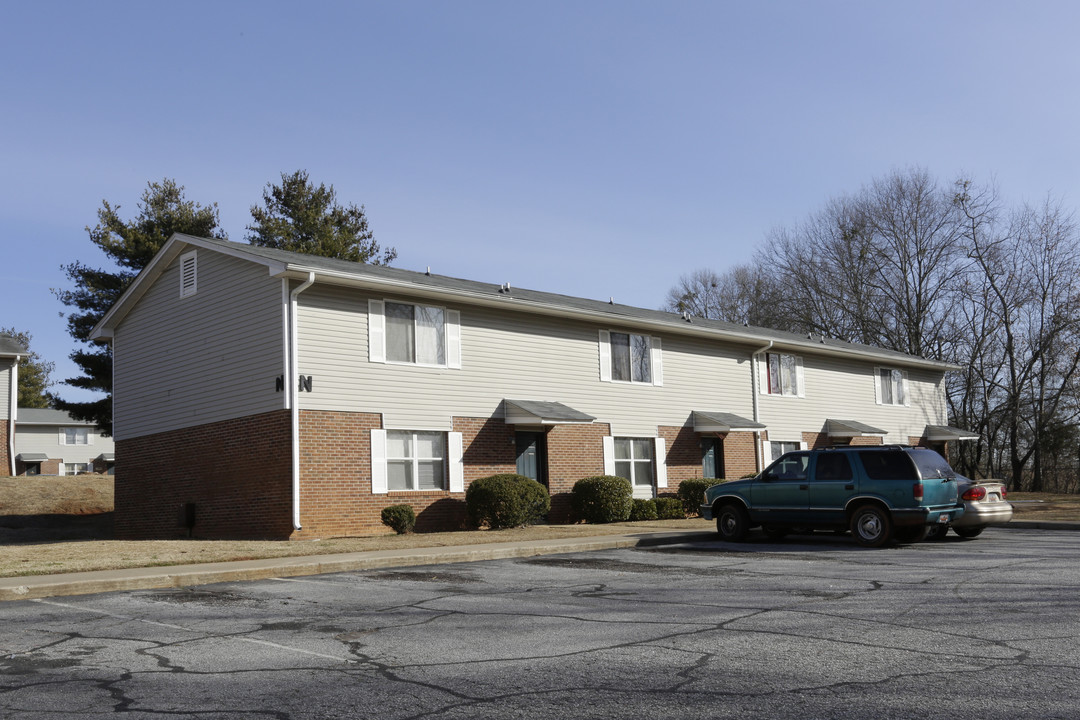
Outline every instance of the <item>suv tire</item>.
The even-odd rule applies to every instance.
[[[716,515],[717,521],[717,530],[722,540],[733,542],[740,542],[744,540],[749,528],[749,518],[745,510],[741,505],[728,503],[722,506]]]
[[[857,543],[865,547],[880,547],[888,543],[892,536],[892,523],[891,518],[887,511],[876,505],[861,505],[851,515],[850,530]]]

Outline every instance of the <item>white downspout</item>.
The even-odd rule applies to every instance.
[[[15,427],[17,412],[18,380],[18,372],[19,356],[16,355],[13,362],[9,390],[9,405],[10,409],[8,426],[9,475],[14,477],[16,473],[15,460]]]
[[[285,381],[287,392],[290,396],[291,428],[292,480],[293,524],[295,530],[301,530],[300,515],[300,476],[299,403],[298,397],[299,389],[297,296],[315,282],[315,272],[309,272],[307,280],[290,292],[290,371]]]
[[[770,340],[767,345],[751,353],[752,400],[753,404],[753,419],[755,423],[760,423],[760,411],[758,395],[759,395],[760,383],[758,376],[758,367],[757,356],[766,352],[773,347],[773,341]],[[755,450],[756,470],[760,473],[764,468],[764,449],[762,445],[761,434],[761,430],[755,430]]]

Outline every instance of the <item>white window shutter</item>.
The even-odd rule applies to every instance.
[[[600,374],[600,381],[611,382],[611,361],[610,338],[610,332],[605,330],[599,330],[599,352]]]
[[[656,469],[656,483],[658,489],[667,488],[668,484],[667,480],[666,451],[665,447],[666,443],[665,439],[661,437],[654,438],[655,447]]]
[[[61,446],[66,444],[66,437],[65,428],[61,427],[59,430],[58,442]]]
[[[804,369],[803,360],[801,356],[795,358],[796,362],[796,371],[797,393],[797,397],[805,397],[804,378]]]
[[[602,437],[603,443],[604,474],[611,476],[615,475],[614,446],[614,437],[608,436]]]
[[[908,371],[902,371],[902,388],[904,399],[904,406],[910,406],[910,397],[908,381]]]
[[[448,445],[449,489],[450,493],[460,493],[464,492],[463,436],[461,432],[451,432],[447,433]]]
[[[650,337],[650,350],[651,372],[654,386],[663,386],[663,373],[662,352],[661,339],[658,337]]]
[[[761,440],[762,450],[762,468],[768,466],[772,461],[772,453],[771,442],[767,440]]]
[[[94,445],[94,428],[87,428],[87,445]],[[906,389],[906,376],[905,378],[905,391]]]
[[[873,372],[875,395],[875,400],[876,404],[881,405],[882,403],[882,389],[881,385],[882,381],[881,376],[881,368],[877,367],[874,367]]]
[[[380,300],[369,299],[368,329],[369,357],[369,362],[386,363],[385,343],[385,327],[384,302]]]
[[[386,450],[386,431],[382,429],[371,429],[371,482],[373,494],[384,494],[388,493]]]
[[[805,441],[800,441],[799,446],[801,451],[802,450],[808,450],[808,445]]]
[[[460,369],[462,367],[461,356],[461,326],[460,311],[454,310],[447,310],[445,316],[446,320],[447,366],[450,368]]]

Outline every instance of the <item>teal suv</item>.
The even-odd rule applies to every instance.
[[[921,541],[931,527],[943,526],[958,520],[964,510],[957,500],[957,475],[943,458],[933,450],[903,446],[847,447],[785,453],[757,476],[712,486],[705,491],[701,512],[706,519],[715,519],[721,539],[736,542],[743,540],[751,528],[760,526],[769,537],[779,538],[794,530],[815,529],[849,531],[861,546],[878,547],[894,541],[908,543]]]

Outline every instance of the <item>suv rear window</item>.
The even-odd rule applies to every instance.
[[[923,479],[955,477],[956,473],[944,458],[935,451],[924,448],[915,448],[910,451],[910,456],[917,467]]]
[[[917,478],[915,465],[904,450],[883,450],[881,451],[862,451],[858,453],[861,462],[868,477],[875,480],[912,480]]]

